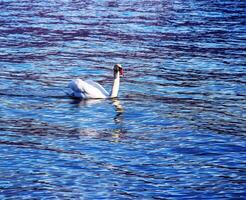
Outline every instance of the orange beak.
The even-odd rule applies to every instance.
[[[120,72],[119,70],[121,76],[123,76],[123,70],[124,69],[120,68]]]

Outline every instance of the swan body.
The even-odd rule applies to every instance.
[[[113,72],[114,70],[114,80],[112,89],[111,93],[109,93],[99,84],[98,83],[91,80],[83,80],[78,78],[74,80],[71,81],[68,85],[70,92],[69,91],[68,95],[75,98],[88,99],[99,99],[112,98],[117,97],[119,89],[120,81],[120,75],[123,75],[123,71],[121,66],[120,64],[116,64],[114,67]]]

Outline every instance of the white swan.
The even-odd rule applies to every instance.
[[[120,76],[123,75],[123,70],[121,65],[120,64],[116,64],[113,69],[114,75],[114,80],[112,90],[110,94],[99,84],[91,80],[86,80],[78,79],[80,78],[71,81],[68,85],[69,89],[70,87],[71,92],[68,93],[69,96],[77,98],[88,99],[99,99],[112,98],[117,97],[119,89],[120,81]]]

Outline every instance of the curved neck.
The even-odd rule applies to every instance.
[[[110,97],[113,97],[111,98],[117,97],[119,89],[120,83],[120,76],[119,72],[118,72],[114,74],[114,80],[112,88]]]

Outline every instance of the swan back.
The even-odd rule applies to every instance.
[[[109,95],[105,89],[102,86],[95,82],[91,80],[89,80],[75,79],[70,82],[68,86],[72,91],[72,95],[71,96],[88,99],[91,98],[108,98],[109,96]]]

